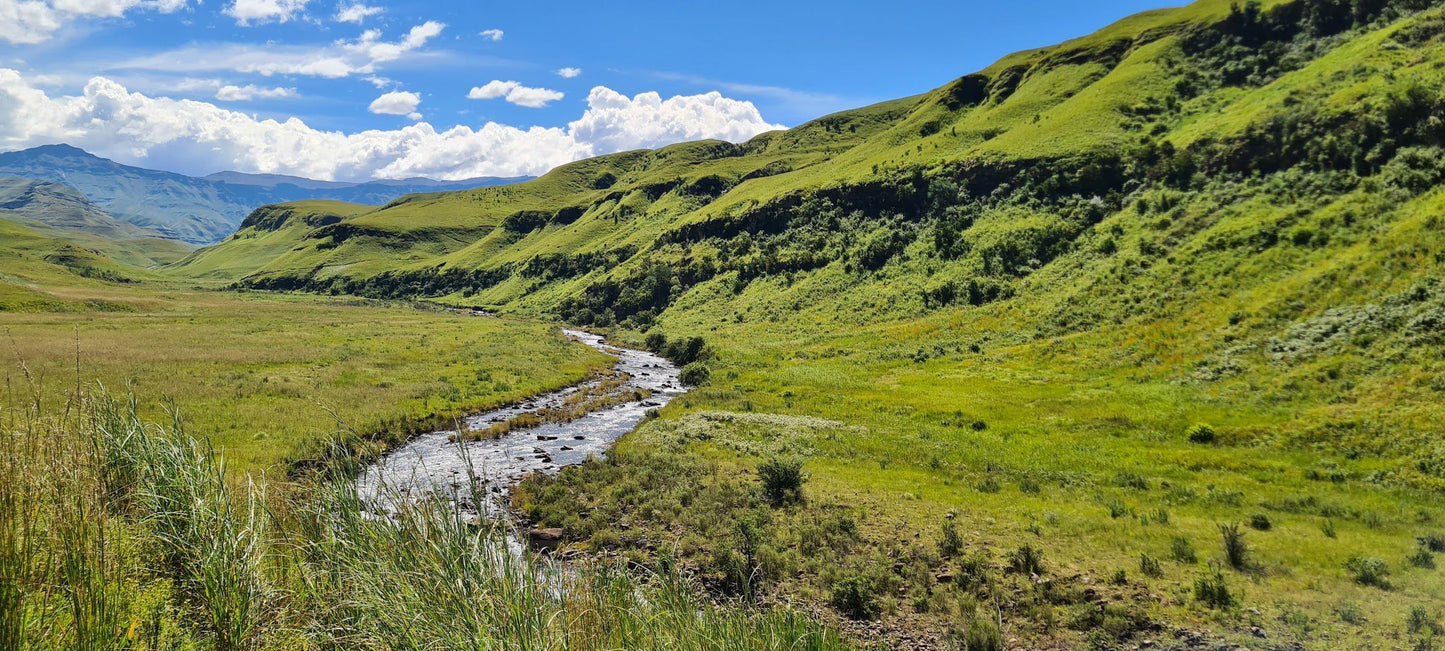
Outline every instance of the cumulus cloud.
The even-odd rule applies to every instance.
[[[244,25],[272,22],[287,22],[295,17],[304,10],[308,0],[233,0],[232,4],[222,11],[236,19],[237,24]]]
[[[476,128],[460,125],[442,131],[423,121],[393,130],[371,130],[349,133],[314,129],[299,119],[264,119],[204,102],[157,97],[132,92],[112,79],[92,78],[77,96],[50,96],[14,70],[0,68],[0,151],[63,142],[127,162],[196,173],[225,169],[262,173],[283,173],[321,179],[403,178],[413,176],[456,179],[483,176],[537,175],[563,163],[601,154],[705,138],[743,141],[761,132],[783,127],[766,122],[750,102],[731,99],[716,93],[662,99],[656,92],[629,97],[600,86],[590,91],[586,112],[564,127],[516,127],[490,122]]]
[[[556,71],[556,74],[564,78],[571,79],[580,76],[582,72],[581,68],[571,67],[564,67]]]
[[[95,18],[117,18],[134,9],[149,10],[170,13],[186,7],[190,0],[0,0],[0,39],[15,44],[35,44],[50,39],[59,30],[78,19]]]
[[[537,88],[524,86],[515,81],[493,80],[482,86],[472,88],[467,95],[468,99],[503,99],[508,102],[518,105],[531,108],[543,108],[553,101],[559,100],[564,97],[564,93],[546,88]]]
[[[228,85],[222,86],[216,93],[216,99],[222,101],[250,101],[256,99],[269,99],[288,98],[297,96],[296,88],[283,88],[279,87],[271,88],[248,84],[244,86]]]
[[[503,39],[504,35],[504,31],[500,29],[488,29],[478,33],[482,38],[493,41],[499,41]]]
[[[371,29],[364,32],[354,41],[340,40],[325,46],[270,45],[263,47],[234,44],[196,45],[117,63],[113,68],[180,73],[228,71],[269,76],[277,74],[334,78],[373,74],[379,65],[397,60],[421,48],[445,29],[444,23],[429,21],[413,27],[398,41],[384,41],[380,30]]]
[[[420,120],[422,116],[416,110],[421,101],[420,95],[416,93],[403,91],[393,91],[384,94],[375,99],[370,105],[368,109],[372,114],[395,115],[405,115],[414,120]]]
[[[353,4],[339,6],[335,17],[337,21],[342,22],[361,24],[366,18],[383,13],[384,9],[381,7],[364,5],[358,2]]]

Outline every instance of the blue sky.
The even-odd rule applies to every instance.
[[[1007,53],[1078,37],[1132,13],[1174,3],[1143,0],[1091,3],[1039,0],[1004,2],[628,2],[486,3],[283,0],[0,0],[0,150],[65,141],[126,162],[190,173],[233,169],[335,178],[423,175],[446,177],[536,173],[578,157],[701,137],[741,140],[769,128],[792,126],[826,113],[925,91],[981,68]]]

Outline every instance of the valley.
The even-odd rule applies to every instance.
[[[13,194],[39,210],[0,212],[0,323],[12,354],[8,414],[64,426],[84,395],[135,395],[134,422],[172,422],[219,450],[231,501],[262,485],[277,515],[276,567],[257,573],[298,610],[268,610],[290,628],[231,648],[496,648],[536,641],[539,648],[1436,648],[1445,632],[1440,554],[1445,552],[1445,228],[1445,8],[1416,0],[1199,2],[1131,16],[1089,36],[1016,54],[922,94],[834,114],[737,143],[711,139],[587,158],[505,186],[424,191],[371,205],[313,193],[255,208],[233,226],[182,240],[55,183],[0,182],[0,207]],[[506,521],[549,532],[548,552],[498,568],[497,537],[452,502],[413,499],[432,482],[408,483],[403,508],[364,525],[354,482],[417,455],[435,462],[427,472],[475,504],[505,499]],[[505,469],[506,489],[472,482],[458,442]],[[559,557],[582,579],[559,599],[534,585]],[[586,610],[590,600],[651,613],[614,627]],[[159,619],[197,642],[211,634],[180,610]],[[138,593],[167,602],[152,575],[139,573]],[[223,175],[214,182],[291,183],[306,181]],[[388,581],[403,587],[405,605],[384,603]],[[415,639],[389,637],[406,621],[418,622]],[[566,441],[601,420],[596,440]],[[628,347],[618,376],[608,346]]]

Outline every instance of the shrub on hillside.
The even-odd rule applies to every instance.
[[[1425,607],[1416,605],[1411,607],[1406,619],[1406,627],[1410,634],[1418,634],[1422,632],[1427,632],[1433,634],[1438,633],[1441,628]]]
[[[831,590],[830,601],[833,606],[847,617],[859,620],[871,619],[879,614],[881,610],[873,583],[865,574],[852,573],[834,582]]]
[[[940,555],[947,557],[953,556],[957,554],[962,550],[963,542],[955,524],[952,520],[946,520],[943,525],[940,539],[938,544]]]
[[[1197,562],[1197,554],[1193,545],[1187,538],[1181,537],[1175,537],[1171,542],[1171,555],[1174,560],[1181,563],[1193,563]]]
[[[706,345],[705,340],[700,337],[691,337],[669,341],[661,346],[661,354],[675,363],[686,365],[699,360],[703,358]]]
[[[759,464],[757,471],[764,497],[772,506],[780,506],[802,500],[802,486],[806,478],[802,470],[802,461],[795,459],[774,458],[766,460]]]
[[[1391,161],[1382,168],[1382,176],[1387,184],[1413,194],[1420,194],[1436,186],[1445,176],[1445,154],[1437,147],[1408,147],[1400,150]]]
[[[970,623],[966,632],[964,648],[970,651],[1000,651],[1005,648],[1000,630],[994,622],[984,619],[975,618]]]
[[[1378,558],[1354,556],[1347,560],[1345,568],[1355,582],[1365,585],[1388,589],[1390,585],[1388,580],[1389,568],[1386,562]]]
[[[1009,569],[1020,574],[1043,574],[1043,551],[1028,544],[1019,547],[1010,557]]]
[[[1407,557],[1407,561],[1414,567],[1422,569],[1434,569],[1436,565],[1433,553],[1425,545],[1420,545],[1413,554]]]
[[[1229,590],[1226,579],[1220,567],[1216,564],[1211,564],[1210,568],[1194,580],[1193,592],[1196,600],[1214,608],[1225,609],[1235,605],[1235,597]]]
[[[685,366],[680,372],[679,379],[683,384],[690,386],[701,386],[706,384],[710,378],[710,370],[705,364],[698,362],[694,362]]]
[[[1237,570],[1247,569],[1249,563],[1249,548],[1244,539],[1245,534],[1240,528],[1238,524],[1230,524],[1226,525],[1219,525],[1226,560],[1231,567]]]
[[[1145,576],[1153,578],[1159,578],[1163,576],[1163,572],[1162,567],[1158,560],[1146,554],[1140,554],[1140,572]]]
[[[1201,444],[1211,444],[1215,442],[1217,437],[1216,433],[1212,427],[1206,424],[1200,423],[1192,426],[1187,432],[1188,440],[1191,442]]]

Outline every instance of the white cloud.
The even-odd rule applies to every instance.
[[[233,0],[232,4],[222,12],[236,19],[237,24],[242,25],[271,22],[287,22],[295,17],[304,10],[308,0]]]
[[[358,2],[353,4],[339,6],[335,17],[337,21],[342,22],[361,24],[366,18],[383,13],[384,9],[381,7],[364,5]]]
[[[405,36],[394,42],[383,41],[380,30],[366,30],[354,41],[339,40],[325,46],[270,45],[262,47],[237,44],[196,45],[117,63],[114,68],[120,70],[130,69],[182,73],[228,71],[269,76],[278,74],[338,78],[354,75],[372,75],[379,65],[397,60],[421,48],[446,28],[443,23],[429,21],[411,28]]]
[[[505,32],[500,29],[488,29],[478,33],[482,38],[493,41],[499,41],[503,39]]]
[[[250,101],[254,99],[272,99],[296,97],[297,93],[296,88],[285,88],[277,87],[273,88],[263,87],[248,84],[244,86],[228,85],[222,86],[216,93],[216,99],[222,101]]]
[[[556,71],[556,74],[564,78],[571,79],[580,76],[582,72],[581,68],[571,67],[564,67]]]
[[[760,133],[786,127],[766,123],[752,102],[728,98],[715,91],[700,95],[676,96],[663,100],[657,92],[644,92],[631,98],[603,86],[596,86],[588,94],[588,108],[581,118],[568,124],[569,134],[579,142],[587,143],[595,152],[613,152],[641,148],[652,148],[672,143],[704,139],[714,139],[742,142]]]
[[[90,18],[118,18],[133,9],[150,10],[166,13],[174,12],[188,5],[189,0],[0,0],[0,39],[13,44],[35,44],[50,39],[58,31],[75,20]]]
[[[482,86],[472,88],[467,95],[468,99],[494,99],[501,98],[508,102],[530,108],[542,108],[553,101],[559,100],[564,97],[564,93],[550,89],[542,88],[526,87],[515,81],[494,80]]]
[[[370,105],[368,109],[372,114],[395,115],[405,115],[414,120],[420,120],[421,116],[416,110],[421,101],[420,95],[416,93],[403,91],[393,91],[384,94],[375,99]]]
[[[49,96],[15,70],[0,68],[0,151],[64,142],[125,162],[196,173],[225,169],[262,173],[283,173],[321,179],[403,178],[413,176],[456,179],[483,176],[536,175],[570,161],[601,154],[706,138],[717,138],[738,142],[779,126],[766,122],[752,104],[712,93],[663,99],[655,92],[629,98],[599,85],[590,92],[586,112],[564,127],[516,127],[490,122],[479,127],[457,126],[440,131],[424,121],[393,130],[371,130],[349,133],[314,129],[299,119],[261,119],[204,102],[145,96],[101,76],[89,81],[78,96]]]

